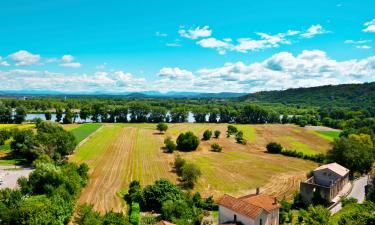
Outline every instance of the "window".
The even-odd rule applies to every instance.
[[[259,224],[259,225],[263,225],[262,220],[263,219],[260,219]]]
[[[237,215],[234,215],[234,220],[233,220],[236,224],[237,220]]]

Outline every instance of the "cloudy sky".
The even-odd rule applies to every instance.
[[[71,93],[83,93],[98,92],[113,93],[154,90],[163,92],[172,91],[217,92],[249,92],[344,83],[375,82],[375,1],[371,0],[319,0],[315,1],[299,0],[269,1],[235,0],[177,1],[173,0],[103,1],[81,0],[48,1],[2,0],[0,6],[0,90],[57,91]]]

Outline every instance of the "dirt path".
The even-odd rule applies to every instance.
[[[94,204],[94,209],[101,212],[112,210],[119,212],[123,211],[123,201],[117,194],[124,186],[125,181],[130,174],[125,172],[128,171],[127,164],[128,166],[131,153],[134,148],[134,143],[136,139],[136,128],[123,128],[118,134],[115,141],[110,144],[106,149],[105,153],[98,160],[97,166],[92,170],[89,182],[82,192],[77,204],[89,203]]]

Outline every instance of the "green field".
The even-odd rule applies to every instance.
[[[234,126],[240,131],[243,131],[245,141],[246,140],[251,141],[255,141],[256,139],[256,134],[254,126],[246,124],[247,125],[241,124],[237,125]]]
[[[341,132],[339,131],[316,131],[317,134],[322,137],[330,141],[332,141],[336,138],[339,138],[339,136]]]
[[[71,133],[75,136],[78,143],[85,139],[86,138],[91,134],[96,131],[99,127],[103,126],[102,125],[98,123],[85,123],[87,124],[83,124],[71,130]]]

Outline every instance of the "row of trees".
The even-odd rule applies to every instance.
[[[15,110],[13,114],[12,108],[8,107],[5,106],[0,104],[0,123],[15,123],[19,124],[23,122],[25,120],[27,113],[26,109],[23,107],[19,107],[15,108]]]

